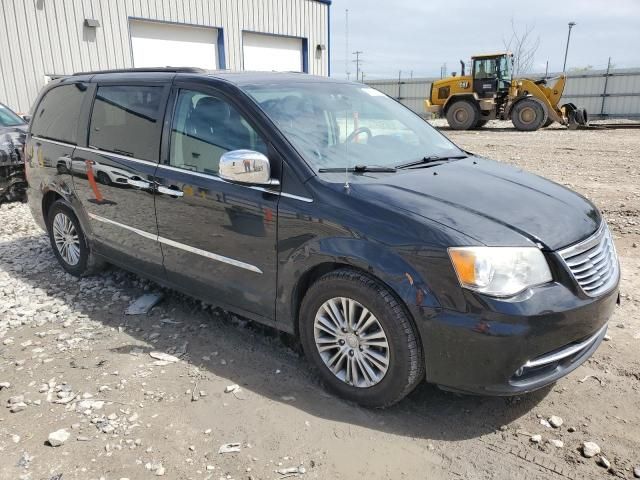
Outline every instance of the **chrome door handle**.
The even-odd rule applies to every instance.
[[[157,192],[163,194],[165,194],[176,197],[180,197],[184,196],[184,192],[180,190],[174,189],[161,185],[157,185]]]
[[[145,189],[151,189],[153,185],[149,182],[142,180],[136,180],[129,178],[127,180],[127,184],[138,188]]]

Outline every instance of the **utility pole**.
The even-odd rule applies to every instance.
[[[546,78],[548,77],[549,61],[547,60],[546,62],[545,77]]]
[[[349,10],[345,8],[345,31],[346,35],[345,56],[345,73],[348,81],[350,79],[349,60]]]
[[[576,23],[572,21],[568,23],[568,34],[565,52],[564,62],[563,69],[563,73],[566,71],[566,67],[568,51],[569,47],[571,32],[572,28],[576,25]]]
[[[360,60],[360,55],[364,52],[362,51],[356,51],[352,54],[356,56],[356,59],[352,61],[356,64],[356,81],[359,81],[360,73],[360,65],[362,62],[361,58]]]

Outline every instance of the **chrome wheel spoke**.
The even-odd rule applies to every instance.
[[[76,265],[80,259],[80,238],[71,219],[65,213],[58,213],[54,218],[52,225],[52,232],[55,245],[60,255],[65,262],[70,265]]]
[[[323,303],[317,311],[314,323],[314,336],[317,350],[326,367],[341,381],[358,388],[365,388],[373,386],[380,382],[388,371],[390,360],[390,346],[381,324],[372,312],[358,302],[348,297],[335,297]]]

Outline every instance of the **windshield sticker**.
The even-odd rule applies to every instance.
[[[371,96],[385,96],[385,94],[375,89],[368,87],[366,88],[364,88],[361,90]]]

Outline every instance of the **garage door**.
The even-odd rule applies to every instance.
[[[262,71],[293,71],[300,72],[304,71],[303,58],[303,39],[245,32],[243,34],[243,66],[244,70]]]
[[[218,69],[218,30],[214,28],[189,26],[136,20],[130,20],[130,33],[134,67],[159,67],[168,66],[181,67],[185,66],[212,69]]]

